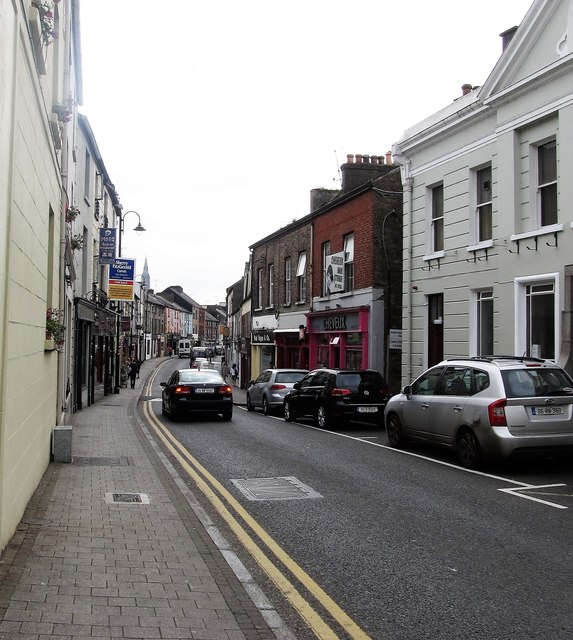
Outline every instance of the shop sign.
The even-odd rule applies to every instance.
[[[269,330],[259,330],[257,331],[253,331],[251,335],[251,344],[274,344],[274,332]]]
[[[314,316],[311,321],[313,332],[319,332],[342,331],[357,331],[359,328],[358,313],[341,314],[343,313],[334,315]]]
[[[326,290],[327,294],[336,293],[344,291],[344,252],[340,252],[325,257],[326,283]]]
[[[394,329],[389,329],[388,348],[391,349],[395,349],[400,350],[402,347],[402,330]]]
[[[116,228],[100,228],[99,239],[99,264],[112,264],[116,256]]]

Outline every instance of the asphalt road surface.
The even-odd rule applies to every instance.
[[[458,467],[454,458],[428,448],[404,452],[388,449],[384,432],[365,425],[348,426],[342,431],[318,430],[311,422],[293,423],[235,407],[232,422],[202,416],[174,422],[162,417],[160,401],[151,401],[154,413],[213,481],[219,483],[230,496],[227,505],[238,504],[261,529],[253,533],[254,543],[261,546],[300,596],[326,623],[311,630],[304,619],[306,607],[293,605],[280,587],[280,579],[264,570],[216,505],[199,491],[202,504],[215,521],[298,638],[371,638],[375,640],[471,639],[570,640],[573,636],[573,474],[571,461],[540,460],[500,465],[483,473],[469,472]],[[166,379],[176,363],[166,363],[167,370],[155,380]],[[150,395],[160,398],[160,387],[155,383]],[[284,555],[271,552],[276,544]]]

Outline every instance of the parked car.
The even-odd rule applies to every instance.
[[[373,422],[383,427],[384,407],[392,394],[382,375],[376,370],[354,370],[318,369],[311,372],[293,385],[293,389],[286,394],[284,401],[284,417],[288,422],[300,417],[314,418],[322,429],[335,424],[343,424],[348,421],[355,420]]]
[[[573,380],[559,365],[538,359],[513,356],[492,356],[446,360],[429,369],[389,401],[385,410],[385,421],[388,440],[392,447],[404,447],[412,440],[431,442],[456,450],[460,463],[466,468],[478,468],[490,460],[526,453],[573,452]]]
[[[282,409],[285,395],[293,388],[294,383],[302,379],[310,371],[303,369],[280,369],[273,368],[264,370],[255,380],[249,381],[246,396],[246,405],[248,411],[252,411],[256,408],[262,408],[264,414],[266,415],[278,409]]]
[[[168,381],[159,383],[163,387],[162,396],[162,413],[174,419],[186,413],[216,413],[221,414],[224,420],[231,420],[233,411],[233,400],[232,389],[217,371],[213,370],[182,369],[174,371]]]

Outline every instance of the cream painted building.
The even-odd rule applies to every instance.
[[[446,357],[498,354],[522,354],[555,360],[572,371],[571,350],[573,295],[573,146],[569,143],[573,137],[573,0],[535,0],[518,28],[509,30],[502,35],[500,59],[482,86],[463,85],[460,97],[447,107],[407,130],[393,148],[394,158],[401,164],[404,189],[404,272],[402,384],[406,384],[427,367]]]
[[[74,72],[74,58],[78,54],[77,5],[76,0],[63,0],[59,2],[24,0],[0,3],[0,336],[0,551],[6,546],[50,460],[52,433],[55,426],[65,420],[69,410],[67,383],[71,360],[71,293],[61,286],[66,269],[66,246],[65,213],[74,176],[71,163],[76,105],[81,101],[80,79]],[[60,323],[66,327],[59,347],[46,332],[48,310],[58,310]]]

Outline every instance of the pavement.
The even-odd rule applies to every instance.
[[[144,401],[144,382],[164,359],[144,361],[135,389],[125,388],[74,414],[71,463],[50,462],[16,532],[0,558],[0,640],[75,640],[121,638],[155,640],[178,638],[213,640],[295,640],[292,634],[197,501],[189,486],[181,479],[137,413],[138,402]],[[234,387],[234,403],[245,404],[245,390]]]

